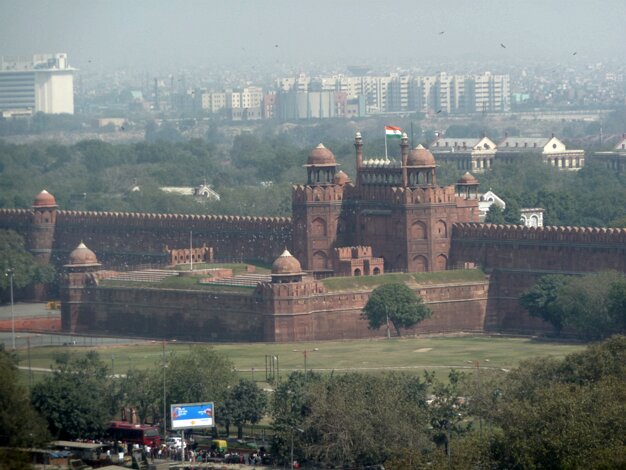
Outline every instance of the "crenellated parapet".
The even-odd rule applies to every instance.
[[[350,183],[343,185],[315,186],[307,185],[294,185],[292,188],[292,199],[293,203],[297,203],[340,201],[344,198],[344,193],[349,191],[354,186]]]
[[[579,227],[563,226],[528,227],[520,225],[509,225],[466,223],[458,223],[453,226],[453,238],[462,239],[481,239],[485,238],[498,240],[533,241],[539,242],[605,244],[626,245],[626,229],[618,228]]]
[[[271,228],[278,224],[287,225],[291,223],[291,219],[287,217],[232,216],[220,215],[174,214],[123,212],[68,211],[59,209],[57,216],[59,220],[68,223],[82,223],[86,221],[93,223],[119,223],[125,225],[145,226],[146,223],[169,225],[178,223],[187,227],[190,223],[207,224],[223,224],[224,228],[235,223],[244,227],[264,227]]]
[[[455,203],[457,198],[454,186],[439,187],[435,186],[429,187],[419,187],[415,188],[403,187],[397,187],[391,188],[393,196],[393,202],[396,204],[427,204]]]
[[[21,233],[21,228],[29,227],[35,212],[31,209],[0,209],[0,228],[7,229],[13,229]]]
[[[341,247],[335,248],[335,252],[338,260],[342,260],[363,258],[367,258],[372,257],[372,248],[369,246],[352,246],[350,247]]]

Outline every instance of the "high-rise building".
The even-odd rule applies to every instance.
[[[27,110],[32,113],[39,112],[54,114],[65,113],[74,114],[73,74],[75,69],[69,66],[65,52],[56,54],[38,54],[29,59],[22,57],[14,58],[0,57],[0,111],[6,112]]]

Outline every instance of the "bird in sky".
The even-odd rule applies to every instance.
[[[577,52],[573,52],[572,56],[573,54],[573,56],[577,55]]]
[[[500,43],[500,45],[502,48],[506,48],[506,46],[502,43]]]
[[[435,112],[438,114],[442,112],[443,111],[440,109]]]
[[[445,31],[441,31],[437,34],[442,35],[446,32]]]
[[[277,48],[280,46],[277,44],[276,43],[274,47]]]

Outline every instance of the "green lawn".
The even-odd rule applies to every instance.
[[[420,373],[424,370],[441,370],[441,375],[445,375],[450,368],[473,368],[473,361],[478,361],[481,368],[501,370],[513,368],[522,360],[540,356],[551,356],[560,358],[570,353],[584,349],[585,345],[541,341],[529,338],[492,337],[484,336],[434,336],[352,341],[339,341],[275,344],[262,343],[244,344],[220,344],[212,346],[229,357],[243,376],[250,378],[254,367],[255,380],[263,381],[265,377],[265,356],[276,356],[282,376],[293,370],[303,370],[305,348],[307,352],[307,368],[315,370],[338,373],[350,370],[376,373],[384,370],[397,369]],[[105,362],[114,367],[116,374],[124,373],[130,368],[145,368],[154,366],[162,359],[162,342],[147,342],[134,345],[114,345],[91,347],[41,347],[31,349],[31,366],[45,368],[52,364],[54,355],[60,352],[82,353],[91,349],[97,349]],[[166,343],[166,351],[185,352],[191,345],[182,343]],[[27,366],[26,351],[20,350],[20,366]]]
[[[378,276],[342,277],[335,277],[324,279],[322,282],[328,291],[337,291],[355,289],[372,289],[384,284],[397,283],[405,283],[411,286],[430,284],[434,284],[460,282],[476,282],[485,280],[485,273],[478,269],[470,269],[466,270],[455,270],[427,273],[391,273]]]

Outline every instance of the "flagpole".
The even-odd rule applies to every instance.
[[[386,162],[388,160],[387,147],[387,140],[386,129],[384,126],[384,132],[385,150],[385,158]]]

